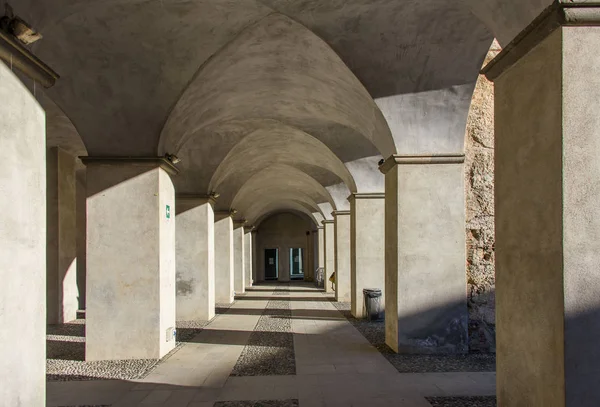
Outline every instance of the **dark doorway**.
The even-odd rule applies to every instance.
[[[265,280],[278,280],[278,249],[265,249]]]
[[[290,248],[290,278],[294,280],[300,279],[304,279],[304,275],[303,248]]]

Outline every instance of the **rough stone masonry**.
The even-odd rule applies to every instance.
[[[465,144],[466,232],[467,270],[467,286],[469,313],[470,351],[495,352],[495,283],[494,250],[494,92],[493,83],[487,80],[484,75],[480,75],[477,82],[468,118]],[[484,66],[502,50],[495,40],[485,60]]]

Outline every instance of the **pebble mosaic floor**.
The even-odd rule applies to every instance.
[[[497,407],[496,397],[492,396],[473,396],[471,397],[430,397],[426,398],[430,403],[434,407]]]
[[[299,402],[295,399],[290,399],[288,400],[271,400],[249,401],[230,401],[216,402],[213,407],[299,407]]]
[[[289,298],[277,298],[269,301],[250,336],[249,340],[232,371],[231,376],[258,376],[281,375],[295,375],[296,371],[293,336],[292,331],[290,302]],[[272,294],[279,296],[290,295],[285,290],[277,289]]]

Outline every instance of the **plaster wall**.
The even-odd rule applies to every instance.
[[[462,164],[400,164],[392,167],[386,175],[385,240],[386,284],[386,344],[399,353],[462,353],[467,351],[467,329],[468,319],[466,302],[464,174]]]
[[[234,299],[234,261],[233,238],[233,222],[231,217],[227,214],[216,213],[215,216],[214,232],[215,236],[215,301],[218,303],[232,303]]]
[[[253,283],[253,237],[252,232],[248,231],[244,233],[244,251],[245,287],[251,287]]]
[[[53,324],[64,323],[75,319],[78,308],[77,263],[76,191],[75,158],[60,148],[54,147],[47,151],[46,160],[47,190],[47,275],[46,279],[47,289],[47,324]]]
[[[167,328],[175,328],[175,202],[174,189],[169,176],[164,170],[153,165],[137,163],[125,163],[116,165],[91,163],[87,167],[87,265],[86,360],[145,359],[158,359],[175,347],[175,339],[167,334]],[[167,217],[166,205],[170,208],[170,218]]]
[[[215,314],[215,276],[214,213],[212,203],[204,199],[186,199],[178,197],[176,205],[177,209],[176,248],[176,288],[177,320],[190,321],[198,320],[203,321],[211,320]]]
[[[600,390],[596,384],[600,357],[597,342],[600,332],[600,280],[596,269],[600,258],[600,210],[598,206],[600,167],[597,158],[600,141],[597,95],[600,91],[599,69],[600,30],[596,27],[563,27],[555,31],[496,79],[496,202],[497,366],[498,402],[507,406],[531,405],[558,406],[597,406],[600,402]]]
[[[363,318],[365,314],[363,288],[378,288],[382,290],[381,304],[385,306],[385,201],[384,194],[379,194],[368,196],[358,194],[351,198],[351,313],[357,318]]]
[[[351,301],[351,244],[350,240],[351,230],[351,218],[349,210],[342,212],[335,212],[334,217],[334,229],[335,237],[334,241],[335,249],[335,267],[336,275],[335,279],[336,285],[336,301],[345,302]]]
[[[234,293],[241,294],[245,293],[245,279],[246,281],[245,272],[245,232],[242,224],[235,225],[234,223],[233,238],[234,273]]]
[[[325,267],[324,276],[324,284],[325,292],[329,293],[333,292],[332,284],[329,280],[335,269],[335,265],[336,261],[335,258],[336,254],[335,247],[335,236],[334,221],[323,221],[324,229],[324,269]]]
[[[0,100],[10,102],[0,103],[0,148],[5,156],[0,162],[0,258],[3,262],[0,273],[0,327],[0,378],[0,405],[19,407],[45,406],[46,294],[46,206],[45,119],[44,112],[35,99],[7,66],[0,62]]]
[[[257,276],[260,282],[265,280],[265,249],[279,248],[279,281],[290,281],[290,254],[289,252],[291,248],[303,248],[303,262],[306,273],[307,246],[306,231],[311,230],[313,226],[309,220],[292,213],[280,213],[272,216],[261,223],[258,229],[257,238]]]

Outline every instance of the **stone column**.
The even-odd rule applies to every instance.
[[[87,167],[87,257],[86,360],[147,359],[159,359],[175,347],[175,339],[173,333],[175,326],[175,199],[174,188],[170,176],[177,173],[176,168],[163,158],[87,157],[82,160]]]
[[[497,383],[498,406],[592,407],[600,405],[599,367],[600,311],[600,162],[597,155],[600,150],[600,26],[600,7],[576,3],[555,4],[511,45],[511,53],[503,52],[486,67],[485,73],[495,84],[495,205],[496,255]]]
[[[386,343],[395,351],[401,353],[463,353],[467,351],[467,333],[468,319],[466,299],[464,170],[464,155],[398,156],[389,157],[381,167],[385,177],[385,279]]]
[[[67,322],[76,319],[78,307],[77,264],[76,188],[75,165],[77,159],[58,147],[53,147],[47,151],[46,159],[47,189],[47,276],[46,280],[47,288],[47,324],[54,324]]]
[[[329,280],[335,269],[335,237],[334,220],[323,220],[324,230],[324,286],[325,292],[330,293],[334,292],[331,282]]]
[[[15,407],[45,406],[46,366],[46,210],[45,115],[42,108],[26,88],[4,63],[0,62],[0,118],[0,149],[3,155],[0,166],[0,256],[3,264],[0,270],[0,405]]]
[[[215,235],[215,299],[217,303],[224,303],[231,304],[234,300],[234,261],[233,238],[233,221],[229,212],[217,212],[215,215],[215,227],[214,231]]]
[[[385,305],[385,193],[355,193],[350,197],[351,211],[351,307],[352,315],[357,318],[365,317],[363,289],[368,288],[377,288],[382,290],[381,303]]]
[[[336,296],[336,301],[347,302],[351,302],[351,278],[350,274],[351,264],[351,259],[350,228],[351,220],[350,211],[337,211],[333,212],[334,218],[335,240],[334,244],[335,246]]]
[[[244,220],[240,221],[234,221],[233,239],[234,261],[234,290],[236,294],[241,294],[245,293],[245,285],[246,281],[245,272],[245,233],[244,226],[247,222]]]
[[[244,267],[245,283],[245,287],[252,287],[253,283],[253,237],[252,233],[254,226],[245,227],[244,234]]]
[[[176,285],[177,301],[176,314],[177,320],[190,321],[209,321],[215,316],[215,265],[214,224],[214,198],[205,196],[178,195],[176,205],[177,219],[176,238]]]

